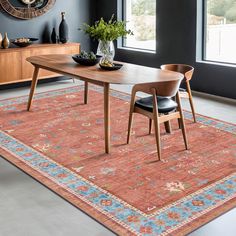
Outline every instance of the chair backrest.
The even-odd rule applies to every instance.
[[[183,64],[164,64],[166,65],[161,65],[161,69],[164,70],[173,71],[181,73],[186,77],[183,78],[187,81],[191,80],[194,70],[194,68],[192,66]]]
[[[153,89],[157,90],[156,91],[156,95],[158,96],[167,97],[174,97],[178,91],[179,89],[180,84],[182,80],[183,79],[178,79],[180,80],[168,81],[163,81],[148,83],[144,83],[135,85],[133,89],[136,91],[144,92],[145,93],[149,94],[153,94]]]

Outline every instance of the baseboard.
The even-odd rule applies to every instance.
[[[222,102],[234,105],[236,105],[236,99],[233,99],[220,96],[209,94],[197,91],[192,91],[192,95],[195,96],[201,97],[203,98],[210,99],[215,101]]]
[[[0,85],[0,90],[4,90],[11,89],[19,88],[29,86],[31,85],[31,81],[23,81],[25,82],[21,82],[10,84]],[[64,76],[60,76],[58,77],[43,79],[39,80],[38,83],[39,84],[41,84],[53,82],[63,80],[65,80],[72,79]]]

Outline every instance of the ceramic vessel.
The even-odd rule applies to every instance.
[[[113,62],[113,61],[115,54],[115,50],[113,41],[105,41],[99,40],[98,48],[97,51],[97,55],[101,55],[102,56],[101,60],[101,64],[103,62]]]
[[[57,42],[57,37],[55,28],[53,28],[51,35],[51,42],[54,44],[58,43]]]
[[[5,33],[5,35],[2,41],[2,47],[5,49],[9,48],[10,44],[10,42],[8,38],[7,33]]]
[[[0,34],[0,49],[2,46],[2,38],[3,40],[1,33]]]
[[[67,23],[65,19],[65,12],[62,12],[61,15],[62,15],[62,19],[59,27],[59,38],[61,43],[67,43],[68,41],[69,29]]]

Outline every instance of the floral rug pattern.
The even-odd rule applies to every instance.
[[[162,128],[162,142],[163,158],[162,162],[156,162],[156,152],[154,134],[148,135],[148,119],[139,115],[135,115],[131,142],[129,146],[125,144],[130,96],[116,91],[111,91],[111,139],[112,143],[111,154],[104,154],[103,127],[103,99],[101,87],[90,86],[89,105],[82,105],[83,91],[82,86],[38,94],[36,96],[30,113],[25,110],[27,97],[23,97],[0,101],[0,154],[7,153],[47,178],[79,199],[85,204],[117,224],[121,229],[117,230],[118,234],[131,235],[176,235],[190,224],[230,202],[232,206],[236,206],[236,126],[234,125],[201,116],[197,116],[198,124],[191,123],[191,113],[185,113],[190,150],[185,151],[181,132],[177,128],[177,122],[173,122],[173,134],[166,134]],[[206,222],[213,218],[209,217],[202,222]],[[214,217],[218,215],[223,212],[219,210]],[[197,226],[188,228],[193,230]],[[110,229],[116,231],[115,227]],[[105,223],[109,228],[109,223]]]

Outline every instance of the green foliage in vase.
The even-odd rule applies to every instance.
[[[129,35],[133,35],[133,33],[131,30],[127,30],[126,27],[126,22],[122,21],[118,21],[114,20],[114,15],[112,15],[111,19],[107,22],[102,18],[98,21],[95,22],[95,24],[91,26],[87,24],[84,24],[84,29],[83,27],[84,32],[92,37],[92,38],[104,41],[111,41],[115,40],[120,37],[123,37]]]

